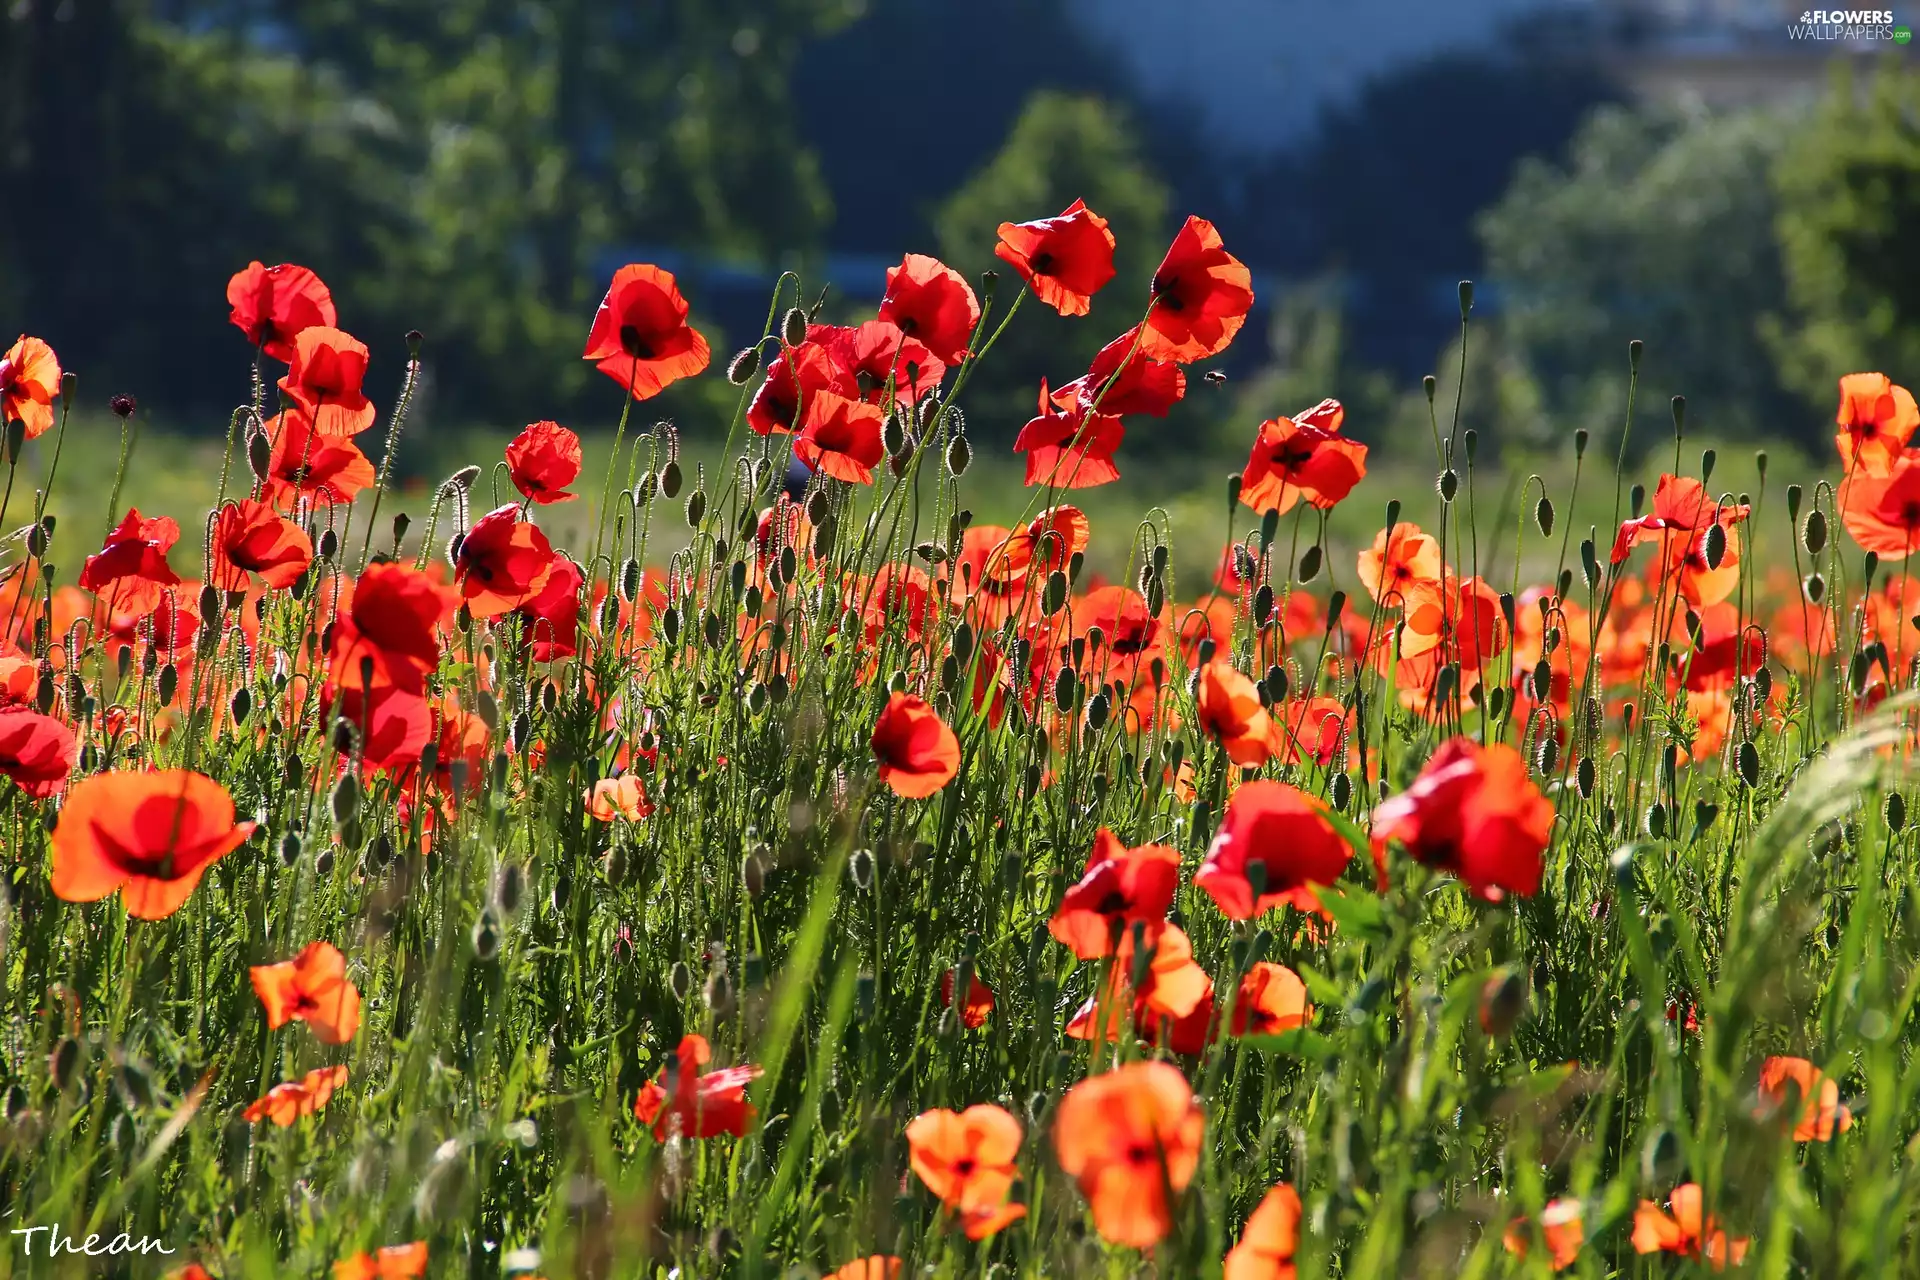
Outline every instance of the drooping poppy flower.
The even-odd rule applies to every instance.
[[[826,1280],[899,1280],[904,1264],[899,1257],[888,1255],[874,1255],[846,1263],[830,1275]]]
[[[21,334],[16,341],[0,358],[0,426],[17,421],[24,425],[24,439],[32,440],[53,427],[52,399],[59,394],[62,375],[53,348],[43,340]]]
[[[467,607],[475,619],[498,617],[535,598],[544,587],[553,569],[554,551],[545,534],[533,522],[521,519],[518,506],[509,503],[478,519],[462,540],[453,567]]]
[[[101,598],[112,610],[146,614],[160,605],[166,587],[178,585],[181,581],[167,561],[167,554],[181,536],[178,524],[168,517],[143,518],[136,508],[129,508],[116,528],[108,534],[102,550],[86,558],[79,579],[79,586]]]
[[[329,942],[318,940],[308,943],[293,960],[250,967],[251,982],[267,1016],[269,1029],[277,1029],[292,1020],[306,1021],[316,1038],[327,1044],[346,1044],[358,1033],[363,999],[356,985],[347,977],[345,956]]]
[[[580,474],[584,462],[581,440],[576,433],[550,420],[530,423],[505,449],[511,482],[529,500],[542,505],[575,500],[577,495],[565,490]]]
[[[600,779],[588,791],[585,798],[589,814],[597,821],[608,822],[618,819],[630,822],[637,822],[651,815],[654,810],[647,798],[641,779],[636,774],[626,773],[617,777]]]
[[[1231,762],[1244,766],[1257,766],[1268,760],[1273,742],[1273,727],[1251,679],[1223,660],[1217,659],[1200,668],[1196,690],[1197,718],[1201,731],[1219,743]]]
[[[1013,451],[1026,455],[1025,485],[1070,489],[1090,488],[1115,481],[1120,475],[1112,457],[1125,438],[1124,427],[1118,417],[1104,412],[1090,412],[1076,400],[1066,411],[1057,410],[1043,381],[1040,388],[1037,416],[1027,422],[1015,439]]]
[[[1676,1187],[1669,1199],[1670,1214],[1651,1201],[1642,1200],[1635,1213],[1632,1243],[1638,1253],[1670,1252],[1685,1258],[1701,1258],[1710,1263],[1714,1270],[1723,1270],[1729,1262],[1737,1266],[1744,1258],[1750,1242],[1746,1238],[1730,1239],[1715,1218],[1703,1214],[1703,1190],[1693,1182]]]
[[[1759,1077],[1759,1091],[1762,1101],[1756,1116],[1764,1120],[1788,1106],[1792,1098],[1798,1098],[1799,1112],[1793,1119],[1792,1137],[1796,1141],[1830,1141],[1836,1132],[1844,1132],[1851,1127],[1852,1114],[1849,1108],[1839,1103],[1839,1084],[1824,1075],[1807,1058],[1775,1056],[1763,1061]]]
[[[1556,1271],[1564,1270],[1576,1261],[1585,1239],[1581,1204],[1578,1200],[1562,1198],[1552,1200],[1544,1207],[1540,1219],[1540,1233],[1547,1248],[1550,1265]],[[1519,1259],[1527,1258],[1533,1237],[1526,1218],[1515,1218],[1503,1235],[1503,1244],[1508,1253]]]
[[[1304,497],[1315,509],[1330,509],[1347,496],[1366,474],[1367,446],[1337,434],[1343,412],[1337,402],[1326,401],[1296,418],[1281,417],[1262,422],[1242,475],[1241,502],[1257,512],[1286,512]]]
[[[1474,895],[1497,903],[1508,891],[1529,897],[1538,891],[1544,854],[1554,819],[1554,810],[1529,777],[1526,762],[1516,749],[1501,742],[1482,747],[1463,736],[1448,740],[1433,754],[1408,790],[1383,802],[1375,811],[1372,832],[1375,862],[1383,877],[1386,842],[1397,839],[1416,860],[1459,877]]]
[[[1650,571],[1677,585],[1688,600],[1696,605],[1724,600],[1738,584],[1739,544],[1735,526],[1746,519],[1750,509],[1744,504],[1722,503],[1711,496],[1699,480],[1663,473],[1657,485],[1649,514],[1622,522],[1610,555],[1612,564],[1624,563],[1638,543],[1657,542],[1662,550]],[[1713,525],[1721,526],[1724,543],[1718,564],[1708,564],[1708,542]]]
[[[1069,1022],[1064,1032],[1071,1038],[1089,1040],[1103,1037],[1098,1023],[1105,1008],[1104,1040],[1118,1041],[1123,1021],[1130,1018],[1144,1041],[1159,1042],[1165,1028],[1169,1047],[1176,1052],[1195,1054],[1204,1050],[1212,1011],[1213,982],[1194,958],[1191,941],[1182,928],[1169,924],[1155,931],[1150,941],[1143,929],[1138,947],[1131,931],[1121,934],[1104,988],[1089,998]],[[1143,967],[1135,963],[1142,947],[1152,948]],[[1137,988],[1132,981],[1136,968],[1141,974]]]
[[[89,776],[71,787],[52,840],[52,889],[57,897],[70,902],[94,902],[119,891],[128,914],[138,919],[162,919],[185,903],[209,867],[241,845],[254,830],[254,822],[235,822],[233,800],[221,783],[196,772],[171,769],[148,772],[111,772]]]
[[[1058,216],[1018,224],[1006,222],[999,225],[995,254],[1014,268],[1039,300],[1063,316],[1087,315],[1091,296],[1114,277],[1115,239],[1105,219],[1087,208],[1083,200],[1077,200]]]
[[[1294,1258],[1297,1251],[1302,1205],[1297,1192],[1290,1184],[1282,1183],[1270,1189],[1249,1217],[1238,1242],[1225,1258],[1223,1280],[1294,1280],[1296,1273]]]
[[[581,590],[584,584],[584,572],[564,553],[556,551],[552,556],[550,573],[539,592],[516,608],[515,612],[522,620],[522,638],[534,662],[552,662],[578,653],[578,631]]]
[[[1414,524],[1401,522],[1378,532],[1371,547],[1360,553],[1357,569],[1362,582],[1376,601],[1392,607],[1405,607],[1416,591],[1437,586],[1442,581],[1444,566],[1437,541]]]
[[[346,687],[360,687],[364,660],[372,659],[374,683],[397,684],[419,693],[426,675],[438,667],[441,655],[437,627],[453,612],[451,597],[426,573],[398,563],[373,563],[362,572],[346,605],[333,619],[329,665],[332,680]]]
[[[346,505],[377,480],[373,464],[350,438],[330,437],[313,431],[310,418],[301,410],[289,409],[264,421],[262,429],[271,443],[266,484],[275,507],[290,508],[303,498],[316,504]]]
[[[748,406],[746,421],[750,428],[760,435],[790,434],[803,419],[806,405],[817,394],[827,391],[851,400],[862,400],[856,377],[842,368],[825,347],[811,340],[782,351],[768,367],[764,378]]]
[[[28,796],[37,799],[45,799],[59,792],[65,785],[77,762],[78,744],[73,731],[62,721],[19,704],[0,705],[0,775],[8,778]]]
[[[1060,1168],[1076,1180],[1091,1205],[1097,1230],[1109,1242],[1139,1248],[1150,1247],[1166,1236],[1173,1222],[1168,1192],[1178,1195],[1190,1183],[1197,1166],[1205,1122],[1184,1076],[1169,1062],[1136,1062],[1083,1081],[1071,1088],[1060,1103],[1052,1135]]]
[[[898,796],[909,799],[927,798],[947,785],[957,775],[961,761],[958,739],[929,704],[917,696],[897,691],[891,695],[876,724],[871,739],[872,750],[879,763],[879,775]]]
[[[349,334],[330,326],[313,326],[302,330],[295,340],[288,374],[279,379],[280,390],[299,408],[321,437],[348,438],[373,425],[377,411],[361,389],[370,356],[367,347]]]
[[[434,720],[429,702],[422,693],[392,684],[377,684],[367,689],[329,685],[323,687],[322,706],[325,717],[345,719],[360,731],[360,759],[365,768],[376,771],[402,771],[418,763],[425,747],[434,738]]]
[[[921,1113],[905,1127],[910,1167],[931,1193],[948,1207],[964,1213],[996,1208],[1005,1202],[1018,1175],[1015,1163],[1023,1136],[1021,1123],[1005,1109],[993,1104],[976,1104],[959,1113],[938,1108]]]
[[[371,1253],[361,1253],[335,1263],[333,1268],[334,1280],[414,1280],[425,1275],[428,1261],[428,1246],[423,1240],[407,1244],[383,1247]]]
[[[970,975],[965,997],[961,1005],[961,1024],[970,1030],[984,1026],[995,1004],[994,994],[991,988],[976,975]],[[943,974],[941,984],[941,1002],[943,1007],[953,1006],[956,979],[955,970],[950,968]]]
[[[276,360],[292,364],[297,337],[308,328],[335,326],[337,318],[331,292],[316,274],[304,266],[288,263],[267,267],[257,260],[232,276],[226,290],[231,322],[243,332],[248,342]]]
[[[310,567],[313,557],[313,542],[304,529],[279,514],[269,504],[250,498],[221,507],[214,524],[208,582],[223,591],[242,592],[249,586],[249,573],[257,573],[270,588],[285,589],[292,586]]]
[[[1186,387],[1186,375],[1177,363],[1150,358],[1141,348],[1140,326],[1136,326],[1102,347],[1085,375],[1052,391],[1053,403],[1064,410],[1079,402],[1087,410],[1117,416],[1141,414],[1163,418],[1184,395]]]
[[[630,392],[635,400],[649,399],[674,381],[701,373],[710,362],[710,349],[705,338],[688,324],[689,307],[671,273],[650,264],[628,264],[616,272],[594,318],[583,357]]]
[[[940,384],[946,371],[946,363],[935,357],[926,344],[910,336],[889,320],[875,319],[853,327],[813,324],[807,328],[806,341],[824,347],[837,368],[853,379],[858,398],[873,404],[883,402],[889,382],[893,387],[895,400],[911,405]]]
[[[1903,559],[1920,547],[1920,456],[1902,451],[1895,459],[1886,477],[1857,474],[1843,483],[1836,498],[1844,526],[1863,550],[1875,552],[1883,560]]]
[[[803,409],[802,428],[794,440],[793,451],[808,467],[847,483],[869,484],[873,479],[873,469],[886,457],[882,436],[883,413],[879,407],[823,390],[814,394]]]
[[[1839,403],[1835,421],[1842,429],[1836,436],[1836,444],[1845,472],[1875,477],[1890,476],[1895,460],[1902,454],[1920,422],[1920,407],[1911,393],[1880,373],[1853,373],[1839,379]]]
[[[1250,271],[1224,249],[1221,237],[1211,223],[1196,216],[1189,216],[1153,277],[1151,288],[1153,303],[1146,320],[1143,348],[1151,358],[1188,363],[1218,354],[1226,348],[1243,325],[1253,302]]]
[[[660,1081],[644,1084],[635,1105],[635,1118],[652,1125],[655,1138],[664,1140],[672,1131],[685,1138],[710,1138],[724,1133],[743,1137],[757,1110],[745,1100],[745,1087],[763,1073],[757,1065],[743,1065],[700,1075],[700,1069],[711,1060],[711,1049],[704,1037],[689,1034],[682,1039]]]
[[[1145,926],[1145,936],[1151,941],[1163,927],[1176,889],[1180,863],[1179,850],[1161,844],[1127,848],[1109,829],[1099,828],[1082,879],[1068,889],[1048,925],[1050,936],[1072,949],[1077,958],[1087,960],[1113,954],[1118,940],[1137,922]]]
[[[886,291],[878,312],[878,319],[895,324],[903,333],[923,343],[935,358],[950,367],[966,359],[972,334],[980,319],[980,307],[972,289],[959,273],[933,257],[911,253],[904,256],[899,266],[888,269]]]
[[[335,1091],[348,1081],[348,1068],[342,1064],[308,1071],[299,1081],[290,1081],[274,1087],[265,1095],[248,1106],[243,1113],[243,1118],[252,1124],[268,1118],[277,1127],[290,1127],[296,1120],[311,1115],[324,1108]]]
[[[1228,919],[1248,920],[1286,903],[1308,912],[1322,909],[1313,887],[1335,884],[1351,858],[1353,849],[1328,821],[1325,802],[1286,783],[1259,778],[1240,787],[1229,799],[1219,828],[1194,879],[1194,885],[1208,894]]]
[[[1306,1026],[1311,1022],[1313,1011],[1304,982],[1295,971],[1284,965],[1262,961],[1251,966],[1240,982],[1232,1016],[1231,1031],[1233,1035],[1272,1035]]]

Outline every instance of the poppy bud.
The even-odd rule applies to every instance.
[[[806,313],[798,307],[788,309],[782,320],[782,340],[788,347],[796,347],[805,342],[808,325],[808,319]]]
[[[705,986],[704,994],[707,1005],[716,1016],[724,1018],[731,1012],[734,1003],[733,984],[723,963],[715,967],[711,973]]]
[[[1263,583],[1255,593],[1253,601],[1253,618],[1256,625],[1264,628],[1272,618],[1274,606],[1274,593],[1270,584]]]
[[[284,866],[293,866],[298,860],[302,851],[302,841],[297,832],[289,830],[282,837],[279,843],[279,853]]]
[[[1666,831],[1666,823],[1667,813],[1664,804],[1656,801],[1647,810],[1645,824],[1648,834],[1656,840],[1664,838]]]
[[[178,673],[176,666],[169,661],[159,672],[157,680],[157,692],[160,705],[166,707],[171,705],[177,691]],[[49,696],[51,690],[49,685]]]
[[[849,873],[857,889],[864,891],[871,887],[873,879],[875,863],[873,853],[865,847],[854,851],[849,860]]]
[[[682,486],[683,474],[677,460],[670,459],[659,471],[658,476],[659,493],[669,500],[676,498]]]
[[[264,480],[270,472],[271,456],[271,443],[263,431],[252,435],[248,440],[247,453],[249,468],[257,480]]]
[[[1301,558],[1298,568],[1298,581],[1303,584],[1310,583],[1318,577],[1322,564],[1323,554],[1322,547],[1317,543],[1308,548]]]
[[[1503,714],[1507,705],[1507,688],[1496,686],[1485,695],[1486,700],[1487,718],[1495,720],[1499,719]],[[1476,694],[1480,687],[1476,685]]]
[[[410,359],[417,359],[424,340],[424,334],[419,329],[409,329],[404,336],[404,341],[407,347]]]
[[[42,715],[51,714],[56,694],[56,688],[51,674],[43,672],[37,679],[35,701],[36,710]]]
[[[1583,579],[1589,590],[1596,588],[1601,579],[1601,573],[1598,562],[1593,538],[1582,539],[1580,551],[1581,555]]]
[[[1059,570],[1054,570],[1048,576],[1043,593],[1042,604],[1044,615],[1050,616],[1058,611],[1064,606],[1069,588],[1067,576]]]
[[[331,560],[337,555],[339,544],[339,535],[334,529],[330,528],[322,532],[317,545],[317,553],[319,558],[325,560]]]
[[[470,465],[453,473],[443,485],[443,491],[465,493],[469,491],[482,472],[482,468],[477,465]]]
[[[730,362],[727,368],[727,379],[733,386],[743,386],[759,370],[760,354],[757,346],[750,346],[738,352]]]
[[[1448,466],[1436,479],[1436,490],[1445,502],[1451,503],[1456,498],[1458,487],[1458,473]]]
[[[1823,600],[1825,592],[1825,583],[1821,575],[1815,573],[1808,576],[1804,583],[1805,594],[1810,602],[1817,604]]]
[[[1107,693],[1104,689],[1088,700],[1086,707],[1086,720],[1088,727],[1092,732],[1097,733],[1104,727],[1110,710],[1110,700]]]
[[[1827,543],[1828,528],[1826,516],[1822,510],[1816,508],[1808,514],[1803,529],[1803,544],[1810,555],[1819,555]]]
[[[367,864],[375,872],[382,871],[394,858],[394,841],[389,833],[382,831],[375,836],[367,851]]]
[[[1076,677],[1071,667],[1062,667],[1055,678],[1054,698],[1057,709],[1063,713],[1071,712],[1074,703],[1076,688]]]
[[[1541,736],[1536,752],[1536,771],[1541,777],[1553,774],[1558,762],[1558,740],[1549,733]]]
[[[971,448],[965,435],[954,435],[949,443],[946,459],[950,474],[957,478],[964,475],[970,465],[971,457]]]
[[[1479,997],[1478,1012],[1479,1023],[1485,1033],[1496,1038],[1507,1037],[1525,1012],[1528,998],[1527,980],[1523,971],[1510,968],[1496,971],[1482,986]]]
[[[1344,813],[1348,808],[1352,798],[1352,781],[1350,775],[1343,772],[1335,775],[1330,786],[1329,798],[1335,809]],[[1264,864],[1253,863],[1249,865],[1249,871],[1255,866],[1264,866]]]
[[[1582,799],[1590,799],[1596,782],[1596,768],[1591,756],[1581,758],[1576,767],[1576,785]]]
[[[331,792],[330,807],[336,823],[345,823],[357,813],[360,800],[360,788],[356,775],[348,772],[341,777]]]
[[[1906,813],[1906,803],[1901,793],[1895,792],[1889,794],[1885,802],[1883,811],[1885,822],[1891,834],[1898,835],[1904,828]]]
[[[1853,655],[1849,663],[1848,686],[1854,697],[1858,698],[1864,693],[1868,681],[1870,661],[1867,652],[1858,652]]]
[[[1684,1166],[1684,1153],[1675,1134],[1663,1126],[1649,1136],[1641,1153],[1641,1174],[1646,1185],[1664,1186],[1671,1184]]]
[[[81,1043],[73,1037],[63,1037],[55,1046],[49,1057],[49,1074],[56,1089],[63,1092],[72,1085],[79,1071],[83,1051]]]
[[[1758,697],[1761,702],[1768,700],[1772,691],[1772,677],[1770,668],[1762,666],[1752,676],[1753,686]]]
[[[1760,778],[1760,761],[1757,748],[1751,740],[1741,742],[1736,751],[1736,764],[1738,773],[1745,784],[1750,788],[1758,786]]]
[[[1473,280],[1461,280],[1458,285],[1458,299],[1460,312],[1463,322],[1467,319],[1473,308],[1475,295],[1474,284]]]
[[[483,689],[478,692],[476,703],[476,713],[490,733],[497,731],[500,718],[497,700],[491,692]]]
[[[1583,458],[1590,438],[1590,432],[1585,428],[1576,429],[1574,437],[1577,461]]]
[[[1543,494],[1536,505],[1535,514],[1536,523],[1541,532],[1542,536],[1551,536],[1555,513],[1553,505],[1549,497]]]
[[[483,912],[474,927],[471,938],[475,956],[481,963],[489,963],[497,957],[499,951],[501,938],[500,931],[490,912]]]
[[[27,538],[27,548],[30,555],[37,558],[44,557],[51,540],[55,518],[49,515],[30,529]]]
[[[706,496],[704,490],[698,488],[690,494],[686,504],[686,518],[689,526],[695,528],[699,526],[704,516],[706,509]]]

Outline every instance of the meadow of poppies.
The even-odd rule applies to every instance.
[[[1763,1274],[1873,1277],[1914,1271],[1920,1187],[1920,853],[1907,829],[1920,587],[1901,567],[1920,542],[1920,409],[1892,372],[1841,371],[1827,465],[1728,493],[1687,440],[1685,406],[1636,403],[1640,344],[1621,354],[1618,440],[1571,435],[1568,492],[1535,480],[1498,516],[1471,406],[1432,396],[1432,488],[1380,493],[1337,396],[1244,429],[1246,466],[1223,485],[1215,572],[1179,580],[1161,511],[1128,528],[1093,528],[1075,491],[1118,480],[1129,453],[1236,338],[1254,301],[1249,273],[1206,220],[1188,218],[1150,281],[1116,279],[1107,223],[1081,204],[999,230],[1000,270],[977,280],[910,253],[863,324],[824,324],[783,276],[758,342],[717,360],[670,272],[629,264],[582,327],[608,403],[590,438],[545,420],[440,485],[423,520],[383,510],[420,375],[422,338],[363,343],[315,270],[252,262],[229,280],[235,367],[255,392],[231,417],[226,464],[191,528],[121,503],[127,453],[97,525],[46,514],[61,477],[116,465],[61,446],[87,378],[30,335],[0,355],[6,496],[0,498],[0,1006],[2,1274],[313,1277],[1199,1277]],[[1091,364],[1043,384],[1012,448],[1025,464],[1026,511],[1006,527],[972,518],[966,382],[1018,307],[1083,324],[1127,323]],[[696,376],[739,388],[733,421],[643,425],[648,398]],[[1338,505],[1377,513],[1371,545],[1340,551],[1326,521]],[[406,364],[396,404],[362,390],[373,360]],[[678,433],[726,444],[718,470],[680,461]],[[550,507],[587,511],[580,545],[554,546]],[[1087,563],[1096,542],[1126,573],[1106,582]]]

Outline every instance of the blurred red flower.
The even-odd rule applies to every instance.
[[[1168,1062],[1136,1062],[1082,1081],[1067,1092],[1057,1111],[1052,1137],[1061,1169],[1076,1180],[1090,1203],[1097,1230],[1108,1242],[1147,1249],[1165,1237],[1173,1223],[1169,1196],[1183,1192],[1197,1170],[1205,1120],[1183,1075]]]
[[[1119,940],[1136,921],[1145,927],[1145,937],[1152,941],[1163,927],[1177,886],[1180,863],[1179,850],[1161,844],[1127,848],[1109,829],[1099,828],[1082,878],[1067,891],[1047,926],[1052,937],[1071,948],[1077,958],[1085,960],[1113,954]]]
[[[958,774],[961,751],[956,736],[927,702],[915,695],[899,692],[892,693],[876,724],[871,739],[872,750],[879,763],[879,775],[898,796],[911,799],[924,798],[942,789]]]
[[[297,1120],[323,1109],[335,1091],[348,1081],[348,1068],[342,1064],[308,1071],[299,1081],[290,1081],[276,1086],[245,1109],[242,1117],[251,1124],[267,1118],[277,1127],[290,1127]]]
[[[62,721],[23,706],[0,703],[0,775],[8,778],[28,796],[37,799],[49,798],[64,788],[77,760],[78,744],[73,731]]]
[[[542,420],[528,425],[506,448],[505,455],[512,482],[525,498],[542,505],[574,500],[578,496],[565,490],[580,474],[583,462],[582,443],[576,433],[550,420]]]
[[[1920,424],[1920,407],[1911,393],[1881,373],[1853,373],[1839,379],[1839,404],[1835,420],[1842,429],[1836,436],[1836,446],[1846,473],[1885,478]]]
[[[1542,857],[1551,833],[1555,811],[1529,777],[1526,762],[1517,750],[1501,742],[1482,747],[1463,736],[1444,742],[1406,792],[1384,801],[1374,812],[1372,836],[1376,866],[1384,878],[1386,843],[1397,839],[1417,861],[1458,876],[1475,896],[1498,902],[1508,891],[1529,897],[1537,891],[1542,873]]]
[[[190,897],[208,867],[240,846],[254,830],[254,822],[236,822],[232,797],[218,781],[196,772],[173,769],[148,772],[110,772],[86,777],[71,787],[52,839],[52,892],[69,902],[95,902],[120,890],[127,914],[139,919],[161,919],[174,913]]]
[[[345,956],[332,944],[318,939],[306,945],[293,960],[250,967],[252,985],[263,1006],[270,1029],[277,1029],[292,1020],[305,1021],[318,1040],[334,1046],[352,1041],[361,1024],[362,994],[347,976]]]
[[[683,1038],[658,1083],[650,1082],[642,1086],[634,1111],[636,1118],[652,1125],[655,1138],[663,1140],[675,1132],[686,1138],[708,1138],[724,1134],[744,1136],[757,1111],[745,1098],[746,1086],[763,1073],[761,1068],[752,1064],[701,1074],[699,1069],[711,1060],[711,1048],[704,1037],[690,1034]]]
[[[1297,1251],[1302,1205],[1298,1194],[1290,1184],[1282,1183],[1270,1189],[1249,1217],[1238,1242],[1229,1252],[1224,1261],[1223,1280],[1294,1280],[1296,1273],[1294,1258]]]
[[[61,390],[61,372],[52,346],[38,338],[21,335],[0,358],[0,426],[16,421],[23,423],[25,439],[31,440],[43,434],[54,425],[51,401]]]

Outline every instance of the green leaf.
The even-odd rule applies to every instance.
[[[1270,1035],[1252,1035],[1239,1038],[1242,1044],[1263,1052],[1303,1058],[1313,1062],[1325,1061],[1338,1051],[1333,1038],[1309,1028],[1304,1027]]]

